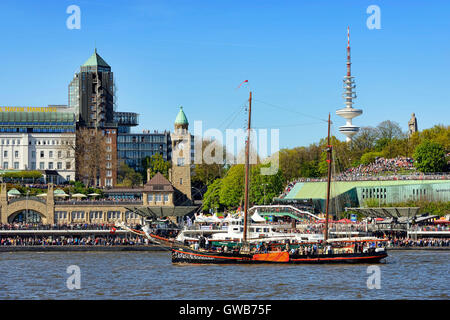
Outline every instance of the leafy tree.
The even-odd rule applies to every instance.
[[[217,179],[211,184],[210,184],[203,198],[203,210],[215,209],[219,209],[222,207],[220,201],[220,189],[222,181],[222,179]]]
[[[226,171],[225,162],[223,158],[225,153],[225,152],[220,156],[221,162],[217,163],[208,163],[203,158],[201,164],[195,164],[194,173],[193,171],[192,180],[193,184],[197,184],[199,186],[209,185],[219,178],[223,177]],[[207,141],[203,140],[202,143],[202,155],[204,155],[206,151],[210,157],[214,158],[216,150],[222,150],[226,149],[221,145],[217,145],[218,141]]]
[[[273,198],[277,197],[283,191],[284,187],[284,178],[281,170],[278,170],[276,174],[270,175],[261,175],[261,167],[269,167],[271,164],[260,164],[252,167],[251,172],[251,181],[249,189],[249,202],[252,204],[256,204],[261,205],[266,204],[270,204]]]
[[[405,138],[405,134],[402,131],[400,126],[397,122],[389,121],[391,120],[386,120],[382,122],[377,126],[378,136],[379,139],[387,139],[387,141],[389,141],[395,138]]]
[[[364,154],[363,155],[361,158],[360,163],[364,165],[367,165],[374,162],[377,157],[379,157],[383,156],[383,153],[381,152],[368,152]]]
[[[128,187],[132,187],[137,186],[142,184],[142,176],[140,173],[136,172],[124,162],[122,162],[119,167],[117,181],[118,179],[118,184],[120,184]]]
[[[238,164],[231,167],[228,171],[226,175],[222,180],[222,181],[219,193],[220,202],[223,206],[228,207],[237,207],[243,202],[244,192],[244,165]]]
[[[169,170],[171,166],[170,162],[163,159],[162,155],[158,153],[151,156],[152,157],[147,157],[142,160],[142,164],[144,168],[143,174],[146,182],[149,178],[151,179],[157,172],[159,172],[164,175],[168,180],[169,178]],[[147,176],[147,169],[150,169],[150,177],[148,177]]]
[[[442,145],[436,142],[428,140],[425,140],[419,145],[417,147],[414,154],[415,163],[414,164],[417,169],[422,172],[440,172],[444,171],[446,165],[445,158],[445,151]]]

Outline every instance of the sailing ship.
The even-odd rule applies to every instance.
[[[215,264],[232,263],[236,264],[275,263],[292,263],[296,264],[303,263],[375,263],[387,257],[386,249],[380,245],[383,240],[349,241],[328,241],[329,202],[330,192],[332,149],[330,142],[330,114],[328,120],[328,140],[327,150],[328,176],[324,241],[292,244],[288,241],[269,243],[263,242],[252,245],[248,238],[249,179],[249,159],[252,93],[250,90],[249,97],[248,122],[245,156],[245,176],[243,239],[228,251],[228,246],[220,247],[215,250],[208,248],[193,248],[177,241],[172,242],[171,250],[173,263],[211,263]],[[148,234],[153,238],[155,236]]]
[[[330,142],[330,128],[331,122],[329,114],[328,123],[327,156],[328,170],[325,225],[323,239],[314,241],[294,241],[288,238],[278,239],[264,238],[256,240],[248,237],[249,233],[248,211],[249,207],[249,154],[251,119],[251,112],[252,92],[250,91],[249,101],[248,132],[246,143],[245,158],[244,218],[243,223],[242,237],[235,241],[215,247],[214,243],[210,246],[204,246],[204,237],[201,246],[197,245],[189,246],[187,241],[182,242],[175,239],[169,239],[161,237],[151,232],[150,228],[146,226],[140,230],[135,230],[123,224],[118,224],[117,226],[153,241],[171,252],[172,263],[184,263],[203,264],[207,263],[218,264],[257,264],[261,263],[302,264],[347,263],[376,263],[387,257],[386,248],[381,245],[384,239],[328,239],[328,232],[330,189],[331,176],[332,148]]]

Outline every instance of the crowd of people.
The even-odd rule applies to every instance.
[[[414,159],[407,157],[399,157],[388,159],[381,157],[376,157],[374,162],[367,165],[362,164],[358,166],[347,169],[343,174],[351,175],[349,177],[358,176],[371,176],[379,174],[386,172],[391,172],[396,173],[399,171],[415,171],[414,163]]]
[[[390,247],[449,247],[450,245],[450,238],[425,238],[414,240],[416,239],[406,238],[395,238],[397,239],[392,239],[387,242],[387,246]]]
[[[332,181],[381,181],[404,180],[433,180],[450,179],[450,173],[438,173],[426,174],[416,171],[414,164],[414,159],[407,157],[399,157],[388,159],[381,157],[377,157],[374,162],[367,165],[362,164],[356,167],[350,168],[343,172],[332,177]],[[326,182],[328,178],[298,178],[288,183],[279,198],[284,198],[295,186],[298,182]]]
[[[106,204],[127,203],[142,203],[142,199],[140,198],[115,198],[111,197],[103,198],[92,197],[88,198],[65,198],[59,197],[56,201],[57,203],[72,204],[81,204],[79,203],[86,204]]]
[[[91,224],[84,223],[62,224],[44,224],[26,223],[0,224],[0,230],[110,230],[115,224],[101,224],[89,223]],[[137,226],[131,226],[134,228]]]
[[[121,237],[112,235],[110,236],[98,236],[94,237],[88,236],[87,237],[81,236],[80,237],[74,236],[56,236],[41,235],[37,236],[0,236],[0,246],[68,246],[66,245],[75,246],[116,246],[139,245],[149,244],[147,240],[141,237]]]

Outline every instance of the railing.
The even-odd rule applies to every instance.
[[[122,201],[114,200],[96,200],[98,201],[92,200],[67,200],[65,201],[55,201],[55,205],[91,205],[95,206],[112,205],[142,205],[144,201],[140,200],[126,200]]]
[[[22,197],[18,197],[10,198],[8,201],[8,203],[11,204],[15,202],[24,201],[29,201],[31,200],[40,202],[44,204],[46,204],[46,200],[42,198],[33,196],[29,197],[25,197],[21,196]]]

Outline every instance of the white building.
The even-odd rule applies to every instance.
[[[17,171],[28,170],[37,170],[42,172],[46,181],[59,184],[71,180],[75,180],[75,153],[74,148],[76,135],[75,130],[74,114],[70,112],[60,112],[61,108],[5,107],[0,107],[0,169]]]

